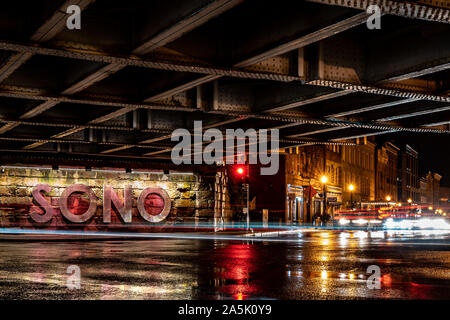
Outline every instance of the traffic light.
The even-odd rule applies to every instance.
[[[249,176],[249,169],[247,165],[242,164],[238,164],[231,167],[231,173],[235,181],[240,181],[238,182],[243,183],[247,181]]]
[[[246,171],[244,167],[243,166],[239,166],[237,167],[236,167],[235,171],[237,175],[242,177],[245,176]]]

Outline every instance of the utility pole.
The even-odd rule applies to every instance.
[[[250,228],[249,203],[249,198],[250,194],[249,189],[250,188],[248,179],[249,175],[249,168],[244,166],[237,166],[235,170],[236,175],[239,177],[242,185],[242,190],[244,194],[245,198],[246,208],[245,206],[246,220],[246,229],[249,230]]]
[[[245,184],[246,196],[246,214],[247,230],[251,229],[250,228],[249,225],[250,225],[249,208],[249,184],[247,180]]]

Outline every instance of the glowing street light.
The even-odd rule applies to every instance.
[[[323,185],[323,200],[324,198],[323,207],[323,216],[325,216],[327,212],[327,204],[326,187],[327,178],[325,175],[321,177],[321,181]]]
[[[412,199],[410,197],[407,201],[408,203],[412,203]]]
[[[350,190],[350,204],[353,209],[353,204],[352,195],[355,188],[353,184],[350,184],[348,187],[349,192]]]
[[[391,201],[391,196],[389,195],[385,197],[387,198],[386,199],[388,202]]]

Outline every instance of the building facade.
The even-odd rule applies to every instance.
[[[400,149],[392,143],[387,142],[382,145],[377,147],[375,156],[376,158],[375,187],[375,201],[381,202],[386,201],[391,201],[398,202],[398,158]]]
[[[420,179],[420,202],[423,204],[429,205],[437,209],[440,205],[440,181],[443,177],[437,173],[428,172],[428,174]]]
[[[287,222],[311,222],[314,216],[322,214],[325,209],[323,192],[324,186],[320,178],[325,175],[326,169],[326,150],[324,145],[313,145],[288,149],[284,158],[285,160],[286,205],[285,218]]]
[[[375,195],[375,143],[366,138],[362,139],[357,139],[355,146],[342,146],[342,168],[343,172],[342,177],[343,202],[345,207],[351,207],[353,201],[353,206],[359,204],[357,203],[375,201]],[[349,185],[353,185],[354,189],[350,190]]]
[[[286,222],[311,222],[316,218],[324,215],[325,213],[332,217],[335,210],[342,205],[342,178],[341,155],[341,146],[337,145],[313,145],[309,146],[288,149],[284,157],[285,163],[285,188],[286,192],[285,215]],[[326,177],[326,182],[322,181],[322,177]]]
[[[265,180],[264,184],[256,183],[254,190],[258,190],[262,188],[267,191],[267,197],[260,196],[256,203],[257,210],[260,214],[263,208],[269,209],[271,217],[277,217],[275,221],[282,221],[288,223],[309,223],[318,217],[323,217],[325,213],[332,218],[336,209],[360,208],[370,207],[373,203],[406,201],[410,198],[416,202],[420,200],[420,191],[418,177],[418,153],[408,145],[402,149],[390,142],[377,146],[374,139],[366,138],[355,139],[355,144],[334,144],[310,145],[285,149],[280,160],[280,173],[276,176],[267,176],[257,178]],[[282,200],[278,201],[278,195]]]
[[[417,151],[413,149],[410,145],[406,144],[407,145],[402,146],[400,151],[399,164],[398,168],[399,172],[398,200],[401,202],[407,202],[410,200],[415,203],[418,203],[420,200],[420,189],[419,166],[419,155]]]
[[[439,201],[440,209],[441,209],[445,212],[447,216],[450,214],[450,187],[448,187],[440,186],[439,195]]]

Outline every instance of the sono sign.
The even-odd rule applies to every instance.
[[[82,223],[87,221],[95,215],[97,208],[97,198],[91,188],[83,184],[74,184],[66,188],[58,200],[58,205],[63,216],[68,220],[74,223]],[[150,187],[143,190],[140,194],[137,200],[137,208],[142,218],[149,222],[156,223],[163,221],[169,214],[171,207],[171,202],[169,196],[166,191],[160,188],[152,188]],[[111,223],[111,210],[113,206],[124,223],[132,223],[133,198],[131,186],[124,187],[123,201],[120,200],[117,194],[110,185],[103,186],[103,223]],[[33,189],[32,194],[34,201],[39,205],[31,207],[30,214],[31,218],[36,222],[43,223],[49,222],[54,216],[55,209],[51,202],[45,197],[43,193],[50,193],[51,187],[47,184],[38,184]],[[80,197],[83,193],[89,199],[85,200]]]

